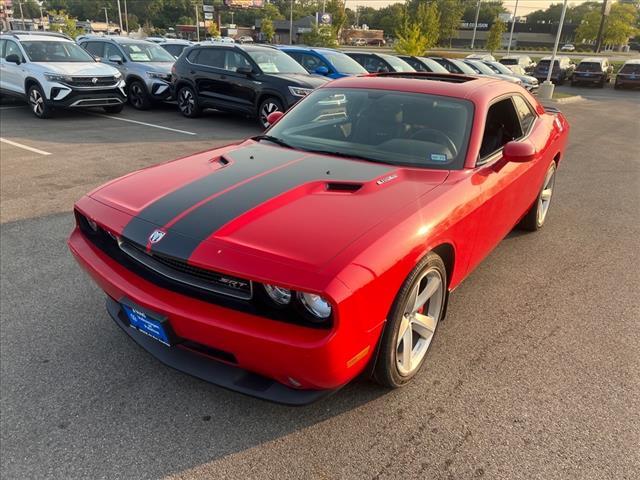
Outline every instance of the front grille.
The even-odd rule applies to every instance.
[[[74,76],[69,83],[70,87],[83,88],[93,88],[112,87],[117,84],[118,80],[115,76]],[[96,82],[93,82],[93,79],[96,79]]]
[[[201,289],[245,300],[250,300],[253,294],[251,281],[246,280],[193,266],[184,261],[163,255],[148,252],[139,246],[125,240],[119,240],[119,248],[127,255],[149,269],[174,281],[182,283]]]

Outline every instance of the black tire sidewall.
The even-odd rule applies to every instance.
[[[134,108],[141,110],[145,110],[150,108],[151,103],[148,97],[148,93],[145,85],[141,81],[135,80],[130,83],[128,88],[129,100],[130,105]],[[140,98],[140,103],[138,106],[134,105],[132,91],[134,86],[138,85],[140,87],[142,94]]]
[[[374,377],[377,382],[387,387],[396,388],[406,385],[417,375],[425,363],[434,340],[438,329],[436,324],[436,330],[428,350],[422,360],[421,365],[408,375],[404,376],[398,372],[396,360],[396,350],[397,340],[407,298],[423,272],[428,269],[435,268],[439,271],[445,286],[439,320],[442,320],[442,316],[445,311],[448,298],[446,286],[447,282],[447,275],[445,266],[441,258],[435,252],[430,252],[418,263],[406,278],[395,299],[391,309],[381,338],[377,361],[374,370]]]

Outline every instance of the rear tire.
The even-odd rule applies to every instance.
[[[103,107],[103,109],[106,113],[115,114],[119,113],[123,110],[124,106],[124,104],[118,104],[120,105],[107,106]]]
[[[138,81],[134,81],[129,84],[128,89],[128,95],[129,103],[135,108],[139,110],[148,110],[151,106],[151,102],[148,96],[147,90],[145,86],[142,82]]]
[[[50,118],[53,114],[53,108],[48,105],[44,93],[39,85],[35,84],[29,88],[28,93],[28,102],[32,112],[37,118],[43,119]]]
[[[548,169],[542,186],[536,200],[527,213],[517,226],[521,229],[529,231],[536,231],[543,227],[545,222],[552,198],[555,182],[556,164],[554,160]]]
[[[372,376],[379,384],[391,388],[398,388],[410,382],[423,366],[438,325],[444,314],[447,300],[447,282],[445,265],[437,254],[430,252],[419,262],[406,279],[396,297],[383,332],[377,359]]]
[[[190,86],[182,86],[177,93],[177,102],[181,113],[188,118],[197,118],[201,113],[201,109],[199,105],[196,93]]]
[[[267,120],[267,116],[275,111],[279,111],[284,112],[284,108],[281,101],[274,97],[269,97],[262,101],[258,109],[258,120],[261,126],[265,129],[270,126]]]

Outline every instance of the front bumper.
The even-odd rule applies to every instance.
[[[590,83],[597,84],[605,82],[605,79],[602,74],[595,74],[587,76],[583,74],[578,74],[574,73],[571,80],[575,83]]]
[[[72,90],[61,99],[54,99],[60,97],[55,95],[56,91],[54,87],[51,91],[54,95],[46,102],[53,107],[74,108],[102,107],[119,105],[125,103],[127,98],[123,90],[119,88],[88,90]]]
[[[171,84],[167,82],[159,80],[155,80],[147,83],[147,88],[150,95],[152,99],[159,101],[166,101],[172,99],[171,90]]]
[[[623,76],[618,75],[615,81],[615,84],[619,87],[640,87],[640,75],[635,78],[630,78],[630,76],[623,77]]]
[[[153,345],[127,327],[126,332],[144,348],[167,365],[217,385],[268,400],[291,404],[309,403],[338,389],[362,372],[372,354],[383,325],[355,334],[351,322],[341,329],[336,327],[330,330],[316,329],[285,323],[213,303],[160,287],[137,275],[113,259],[87,239],[76,227],[68,240],[69,248],[77,260],[112,300],[108,309],[122,328],[123,321],[119,313],[119,302],[126,300],[166,317],[177,339],[177,346],[169,348],[161,344]],[[189,360],[179,346],[184,340],[225,354],[215,359],[210,355],[189,352]],[[354,353],[360,356],[354,362]]]

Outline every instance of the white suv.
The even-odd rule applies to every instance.
[[[117,113],[121,111],[126,101],[125,84],[119,71],[112,67],[98,62],[65,35],[46,32],[10,32],[0,35],[0,93],[26,99],[35,115],[40,118],[48,118],[56,107],[80,108],[85,107],[102,107],[107,113]]]

